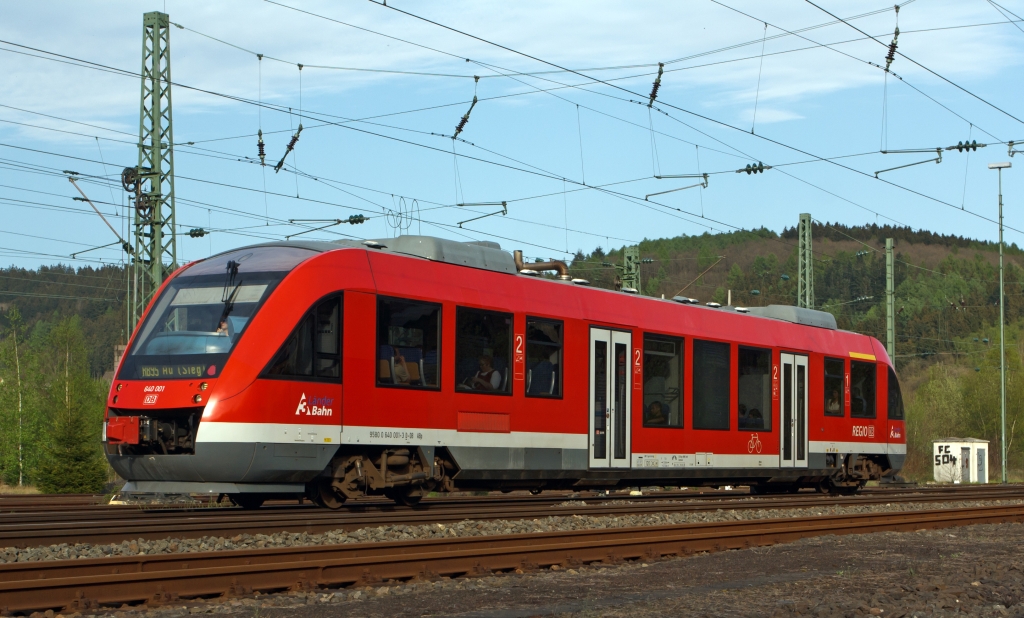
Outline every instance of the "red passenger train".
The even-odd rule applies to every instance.
[[[133,336],[110,390],[104,436],[107,457],[132,492],[229,494],[241,506],[257,507],[269,496],[305,494],[322,505],[337,509],[348,498],[378,493],[411,504],[431,491],[749,484],[754,491],[784,491],[804,487],[847,492],[900,471],[906,451],[902,396],[884,346],[869,336],[838,330],[831,314],[788,306],[725,307],[681,297],[668,300],[588,287],[586,281],[570,278],[563,262],[529,264],[489,242],[465,243],[421,236],[362,242],[283,242],[241,248],[184,266],[164,283]]]

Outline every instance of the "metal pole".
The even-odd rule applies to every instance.
[[[810,213],[801,213],[798,228],[798,282],[797,307],[814,308],[813,268],[812,231],[812,219]]]
[[[887,352],[894,367],[895,367],[895,313],[894,290],[894,269],[893,238],[887,238],[885,243],[886,259],[886,318]]]
[[[998,168],[999,212],[999,275],[1000,297],[1000,371],[1001,393],[1001,451],[1002,473],[1002,483],[1007,484],[1006,443],[1006,393],[1004,329],[1005,317],[1003,247],[1003,208],[1001,186],[1001,174],[1002,168]]]

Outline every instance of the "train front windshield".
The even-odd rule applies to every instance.
[[[119,375],[119,379],[194,379],[202,377],[216,377],[236,344],[244,334],[247,325],[279,282],[299,263],[315,254],[309,250],[290,247],[258,247],[225,254],[200,263],[186,270],[167,285],[143,322]]]

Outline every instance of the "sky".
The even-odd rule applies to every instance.
[[[0,3],[0,262],[26,268],[59,263],[81,266],[124,261],[114,234],[68,182],[65,170],[79,173],[79,185],[121,236],[129,235],[127,195],[120,187],[120,170],[138,163],[142,13],[158,10],[169,14],[179,263],[253,243],[286,239],[384,238],[412,233],[462,240],[491,240],[535,258],[567,259],[579,250],[616,248],[648,239],[757,228],[782,231],[806,212],[822,222],[894,224],[993,241],[997,238],[997,176],[988,163],[1011,161],[1003,176],[1006,242],[1024,245],[1024,156],[1009,157],[1007,141],[1024,141],[1024,0],[912,0],[897,11],[882,2],[694,0],[685,2],[391,2],[306,0],[197,2],[195,1]],[[304,129],[280,173],[273,170],[300,122]],[[882,70],[898,19],[900,35],[889,74]],[[943,150],[965,139],[988,145],[969,153]],[[256,131],[264,131],[267,166],[258,164]],[[450,139],[475,96],[478,100],[457,140]],[[367,216],[366,222],[318,228],[353,215]],[[665,63],[659,92],[648,107],[659,63]],[[735,173],[758,161],[772,167],[760,174]],[[187,234],[197,227],[210,232],[199,239]]]

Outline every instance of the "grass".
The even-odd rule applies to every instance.
[[[31,485],[17,486],[12,486],[0,483],[0,495],[19,495],[36,494],[40,493],[36,487]]]

